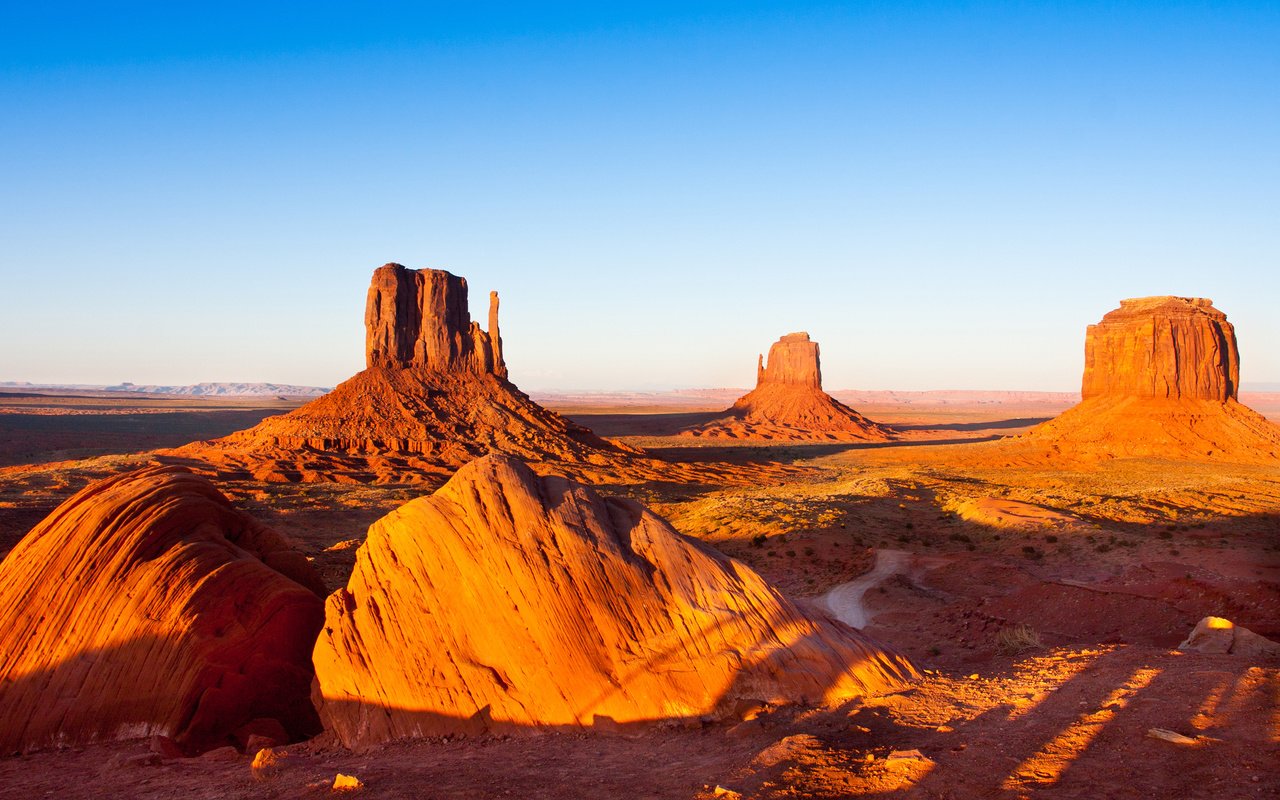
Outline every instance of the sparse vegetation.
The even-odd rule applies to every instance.
[[[1002,628],[996,635],[996,650],[1003,655],[1016,655],[1042,649],[1043,645],[1038,633],[1028,625],[1023,624]]]

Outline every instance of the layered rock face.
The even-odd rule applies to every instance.
[[[498,319],[498,292],[490,293],[489,332],[483,331],[478,324],[470,320],[466,279],[441,270],[412,270],[398,264],[390,263],[375,270],[368,291],[365,314],[367,367],[417,368],[450,373],[492,374],[505,379],[507,371],[502,358]]]
[[[257,718],[276,718],[296,737],[318,732],[318,721],[308,701],[312,672],[309,655],[323,619],[322,585],[305,558],[278,536],[235,508],[203,478],[173,468],[148,468],[94,483],[61,505],[21,541],[0,564],[0,748],[3,752],[163,733],[192,751],[228,743],[231,732]]]
[[[316,703],[325,724],[348,746],[358,748],[393,739],[520,727],[609,725],[733,712],[739,701],[823,701],[891,690],[917,675],[910,662],[836,621],[803,613],[746,566],[674,531],[667,523],[632,501],[601,497],[588,488],[559,477],[540,478],[514,458],[492,455],[469,464],[433,495],[412,501],[372,525],[347,588],[328,598],[324,631],[315,647]]]
[[[166,453],[199,468],[206,466],[225,479],[250,478],[269,481],[439,482],[469,460],[490,452],[510,453],[535,462],[549,461],[583,466],[576,474],[657,476],[658,468],[641,464],[637,452],[603,439],[533,402],[508,381],[499,330],[497,293],[491,294],[488,332],[471,320],[467,308],[466,280],[441,270],[412,270],[394,263],[374,270],[365,307],[367,368],[326,395],[285,415],[266,419],[256,427],[212,442],[198,443]]]
[[[1239,358],[1234,328],[1209,299],[1163,296],[1122,300],[1119,308],[1106,314],[1099,323],[1087,328],[1082,396],[1086,400],[1099,397],[1126,397],[1211,400],[1221,402],[1236,399],[1239,379]]]
[[[810,340],[808,333],[799,332],[784,335],[770,347],[767,367],[762,354],[759,358],[757,372],[757,387],[770,384],[804,387],[821,390],[821,375],[818,344]]]
[[[1088,327],[1082,402],[1019,438],[994,450],[991,455],[1019,460],[1100,461],[1123,456],[1274,464],[1280,457],[1280,428],[1236,400],[1239,377],[1239,357],[1233,327],[1208,299],[1163,296],[1123,300],[1119,308],[1106,314],[1100,323]]]
[[[788,441],[885,441],[894,437],[891,430],[870,420],[822,391],[819,347],[804,331],[785,335],[771,346],[767,363],[762,355],[758,359],[756,389],[736,401],[724,416],[682,432],[681,435],[708,438],[749,439]]]

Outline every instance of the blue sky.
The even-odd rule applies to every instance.
[[[525,389],[625,389],[749,385],[756,355],[784,332],[807,329],[822,345],[827,388],[1078,389],[1085,327],[1127,296],[1179,294],[1211,297],[1238,327],[1246,383],[1280,378],[1280,7],[1273,3],[597,3],[589,4],[255,3],[49,3],[0,6],[0,380],[165,383],[255,379],[331,386],[363,367],[363,299],[370,271],[387,260],[466,275],[481,318],[489,288],[502,292],[504,340],[513,379]]]

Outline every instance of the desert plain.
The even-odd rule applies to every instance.
[[[695,582],[722,568],[727,595],[748,569],[788,615],[821,626],[819,662],[831,635],[878,651],[884,673],[841,695],[746,702],[736,681],[733,707],[627,718],[561,719],[550,701],[502,715],[500,698],[473,715],[400,719],[341,706],[321,674],[314,693],[322,724],[258,740],[272,757],[228,733],[223,740],[141,733],[11,745],[0,759],[0,797],[303,798],[349,791],[389,798],[1275,797],[1280,795],[1280,656],[1271,640],[1280,639],[1280,463],[1267,444],[1280,436],[1280,395],[1237,391],[1231,353],[1212,352],[1191,371],[1179,363],[1166,395],[1221,394],[1210,403],[1242,404],[1257,442],[1184,403],[1162,423],[1219,437],[1205,450],[1173,431],[1168,445],[1104,452],[1128,424],[1119,416],[1075,447],[1047,424],[1082,402],[1077,393],[821,391],[816,343],[791,333],[761,363],[755,406],[726,415],[746,389],[618,394],[477,395],[433,376],[422,390],[399,374],[427,370],[508,386],[492,307],[490,335],[440,361],[396,339],[429,336],[380,319],[378,281],[423,279],[422,275],[376,272],[368,306],[369,370],[308,409],[400,397],[417,418],[433,438],[444,420],[488,452],[513,454],[542,478],[510,477],[505,461],[490,469],[530,491],[533,519],[582,504],[589,523],[599,495],[612,497],[602,526],[649,509],[630,535],[665,523],[695,544],[671,557],[711,559],[686,575]],[[294,436],[307,397],[195,398],[33,390],[0,394],[0,552],[8,553],[62,504],[92,483],[153,466],[206,477],[236,511],[263,525],[304,558],[326,594],[326,660],[387,666],[408,655],[379,649],[356,618],[361,573],[390,593],[387,561],[378,569],[375,537],[403,560],[407,541],[429,558],[450,525],[464,537],[508,535],[484,503],[466,521],[442,501],[415,512],[431,522],[402,540],[408,504],[466,476],[454,494],[483,497],[488,476],[463,450],[387,443],[371,434]],[[534,630],[556,623],[514,594],[510,610],[497,609],[505,583],[476,578],[494,597],[431,597],[432,617],[467,608]],[[447,393],[504,410],[508,438],[480,439],[488,418],[457,417]],[[480,692],[461,665],[455,675],[377,689],[386,692]],[[477,647],[488,616],[441,622],[441,640]],[[519,648],[511,644],[511,664],[491,666],[497,698],[520,695]],[[796,669],[819,674],[830,666],[769,661],[760,677],[793,692]],[[635,690],[634,707],[673,707],[677,683]],[[608,613],[661,627],[641,610],[660,601],[644,595]],[[1086,370],[1161,370],[1161,364],[1109,366],[1090,356]],[[1206,617],[1214,645],[1186,642]],[[559,675],[566,698],[588,672]],[[607,675],[624,695],[637,676]],[[359,789],[334,788],[337,775],[355,776]],[[784,383],[811,394],[773,397]],[[780,428],[767,414],[798,415]],[[0,696],[21,682],[10,670]],[[678,630],[686,610],[668,611]]]

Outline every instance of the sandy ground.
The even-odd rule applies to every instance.
[[[323,738],[291,746],[278,776],[257,782],[244,755],[230,761],[150,759],[144,741],[0,758],[0,797],[321,797],[338,771],[363,780],[362,797],[703,798],[736,796],[767,798],[906,797],[1280,797],[1280,664],[1236,657],[1177,653],[1176,646],[1200,617],[1213,612],[1275,639],[1280,637],[1280,468],[1131,460],[1082,471],[971,467],[959,455],[1056,413],[1043,403],[859,409],[874,419],[913,428],[912,438],[892,446],[762,445],[691,447],[673,431],[707,409],[602,407],[596,397],[589,414],[566,408],[578,421],[675,460],[769,460],[806,467],[802,478],[746,487],[664,484],[609,488],[647,503],[681,530],[740,558],[802,602],[821,610],[841,586],[857,589],[868,633],[905,651],[926,671],[924,681],[905,692],[834,708],[778,708],[745,722],[662,726],[629,735],[591,732],[412,742],[351,754]],[[288,535],[313,559],[332,589],[343,584],[368,523],[424,490],[412,487],[233,483],[221,487],[242,507]],[[73,462],[55,445],[37,467],[0,459],[0,542],[2,551],[86,481],[148,460],[106,424],[104,437],[76,428],[81,445],[114,454]],[[1177,731],[1195,742],[1179,746],[1147,735],[1152,727]],[[41,461],[39,441],[15,437]],[[210,409],[207,431],[226,422]],[[156,434],[189,435],[184,427]]]

